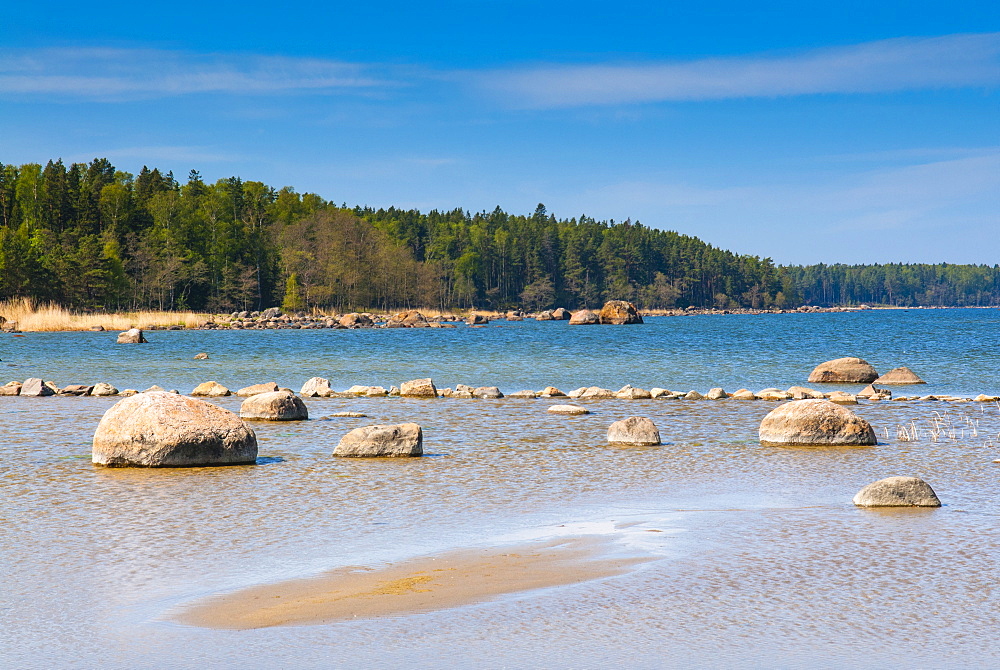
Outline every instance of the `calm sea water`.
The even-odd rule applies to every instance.
[[[0,571],[0,659],[5,667],[593,667],[779,666],[996,667],[1000,662],[1000,531],[1000,445],[1000,407],[988,403],[882,402],[856,407],[879,431],[880,445],[861,449],[762,448],[755,439],[758,422],[775,404],[731,401],[590,401],[590,416],[570,418],[546,414],[549,400],[324,399],[308,401],[312,421],[291,424],[255,424],[262,457],[257,466],[155,470],[99,469],[89,462],[89,439],[112,398],[0,398]],[[432,376],[439,386],[490,384],[509,392],[524,388],[633,385],[688,390],[782,387],[803,382],[814,364],[838,356],[861,355],[882,371],[905,364],[931,383],[895,393],[1000,394],[997,310],[909,311],[840,314],[653,318],[645,326],[580,328],[528,321],[481,329],[356,331],[152,332],[149,346],[116,346],[110,333],[28,334],[0,339],[0,358],[10,380],[37,375],[61,384],[103,381],[140,390],[154,384],[187,392],[200,381],[216,380],[232,388],[268,380],[297,389],[308,376],[327,376],[335,388]],[[655,558],[628,575],[511,596],[464,608],[364,622],[233,632],[196,629],[170,622],[170,611],[205,595],[350,564],[370,565],[444,550],[546,538],[563,534],[609,537],[621,551]],[[378,461],[335,460],[330,454],[342,434],[360,425],[411,420],[424,425],[426,459]],[[930,482],[946,505],[938,510],[861,511],[849,503],[860,486],[889,475],[919,475]],[[633,414],[652,417],[666,444],[649,448],[610,448],[604,443],[608,423]],[[369,419],[323,418],[346,409],[363,411]],[[901,425],[920,432],[916,441],[898,437]],[[224,398],[217,404],[238,411],[239,399]]]

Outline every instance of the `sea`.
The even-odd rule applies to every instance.
[[[874,426],[880,442],[865,448],[773,447],[758,443],[757,427],[776,402],[724,400],[575,400],[592,414],[572,418],[547,413],[552,399],[309,398],[309,422],[253,423],[261,450],[257,465],[208,468],[110,469],[92,465],[89,446],[100,419],[118,398],[60,397],[0,397],[0,665],[7,668],[473,668],[904,667],[992,668],[1000,659],[1000,403],[923,400],[864,402],[851,408]],[[905,364],[928,384],[892,388],[895,396],[1000,394],[1000,309],[900,309],[834,313],[650,317],[641,326],[568,326],[566,322],[494,321],[485,328],[147,332],[148,345],[118,345],[110,332],[0,334],[0,383],[37,376],[61,386],[103,382],[140,391],[153,385],[186,393],[205,380],[233,388],[269,381],[297,390],[311,377],[326,377],[335,390],[431,377],[438,387],[497,386],[506,394],[524,389],[633,386],[677,391],[805,386],[856,391],[863,385],[808,385],[812,367],[833,357],[860,356],[883,372]],[[199,628],[176,622],[177,611],[210,596],[353,565],[373,567],[457,549],[522,545],[562,537],[593,537],[617,554],[645,559],[623,575],[507,595],[461,607],[366,620],[236,631]],[[337,459],[331,453],[342,435],[357,426],[408,422],[423,426],[425,457],[408,459]],[[863,485],[893,475],[922,477],[944,503],[939,509],[861,510],[850,501]],[[662,446],[614,447],[605,442],[609,423],[630,416],[649,416],[660,429]],[[238,412],[240,397],[211,400]],[[358,419],[332,416],[345,410],[363,413]]]

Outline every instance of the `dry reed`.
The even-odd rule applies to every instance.
[[[0,314],[9,322],[16,322],[18,330],[35,332],[70,331],[89,330],[97,326],[102,326],[108,330],[126,330],[133,327],[147,328],[151,326],[164,326],[179,325],[190,328],[210,319],[210,315],[191,312],[176,312],[146,311],[115,313],[95,313],[85,314],[73,312],[54,303],[40,304],[25,298],[0,301]]]

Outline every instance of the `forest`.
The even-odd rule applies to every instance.
[[[232,177],[207,184],[193,169],[182,184],[172,173],[144,167],[137,176],[117,169],[105,158],[88,163],[0,165],[0,299],[24,297],[83,310],[198,310],[221,312],[281,305],[285,310],[390,310],[402,308],[542,309],[559,305],[574,308],[598,306],[608,299],[627,299],[644,309],[698,307],[792,308],[802,304],[989,305],[1000,303],[1000,267],[961,265],[827,265],[778,267],[770,259],[724,251],[693,237],[632,222],[598,221],[585,216],[559,220],[540,204],[530,216],[505,212],[429,211],[339,206],[316,195]]]

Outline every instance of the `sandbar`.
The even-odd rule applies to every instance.
[[[341,568],[313,577],[261,585],[203,599],[184,609],[174,619],[180,623],[207,628],[240,630],[279,626],[318,624],[410,614],[480,603],[508,594],[575,583],[622,574],[649,558],[609,556],[607,541],[588,537],[573,537],[513,546],[458,550],[398,562],[375,568],[355,566]]]

